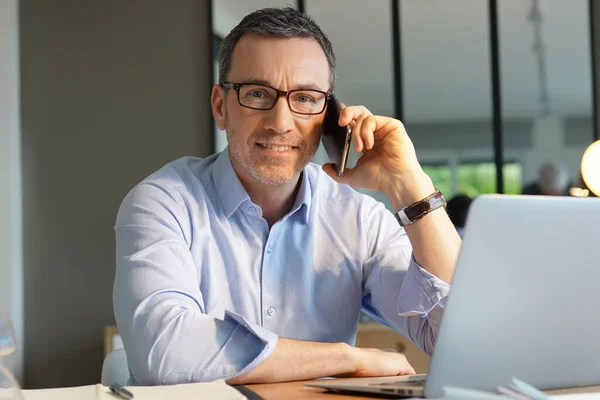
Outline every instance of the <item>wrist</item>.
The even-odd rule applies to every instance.
[[[348,369],[347,373],[354,375],[363,368],[361,355],[362,349],[349,345],[345,343],[340,343],[344,345],[344,350],[347,361]]]
[[[391,202],[395,210],[398,211],[402,209],[426,198],[435,192],[435,187],[430,177],[421,170],[416,172],[401,175],[396,177],[391,180],[388,188],[386,188],[384,192]]]

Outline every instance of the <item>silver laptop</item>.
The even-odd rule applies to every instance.
[[[600,385],[600,198],[587,199],[563,197],[486,195],[478,197],[471,205],[464,240],[428,375],[417,376],[315,381],[309,385],[335,390],[388,394],[396,396],[442,398],[444,386],[454,386],[493,391],[498,385],[508,384],[513,376],[543,389]]]

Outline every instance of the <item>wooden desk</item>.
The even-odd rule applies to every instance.
[[[308,381],[295,382],[271,384],[262,384],[248,385],[247,387],[266,400],[278,400],[282,399],[291,400],[298,400],[302,399],[311,400],[348,400],[371,399],[381,399],[381,397],[376,397],[349,395],[328,392],[322,389],[303,386]],[[575,393],[600,393],[600,386],[547,391],[547,393],[553,395]]]
[[[347,400],[370,399],[377,399],[381,400],[381,397],[358,396],[354,395],[329,392],[323,389],[304,386],[308,381],[268,384],[261,384],[247,385],[247,387],[266,400],[278,400],[282,399],[289,400]]]

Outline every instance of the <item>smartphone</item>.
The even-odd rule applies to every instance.
[[[323,122],[322,142],[331,163],[334,164],[334,168],[338,177],[343,177],[350,150],[352,133],[350,126],[343,127],[339,126],[338,122],[341,110],[341,106],[335,95],[331,95]]]

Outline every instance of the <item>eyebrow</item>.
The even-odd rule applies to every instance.
[[[296,86],[288,90],[307,89],[313,89],[325,92],[327,92],[328,91],[321,88],[316,84],[314,83],[307,83],[303,84],[297,85]],[[265,80],[261,79],[250,78],[242,81],[240,82],[247,83],[251,83],[263,85],[272,87],[276,87],[273,84]]]

